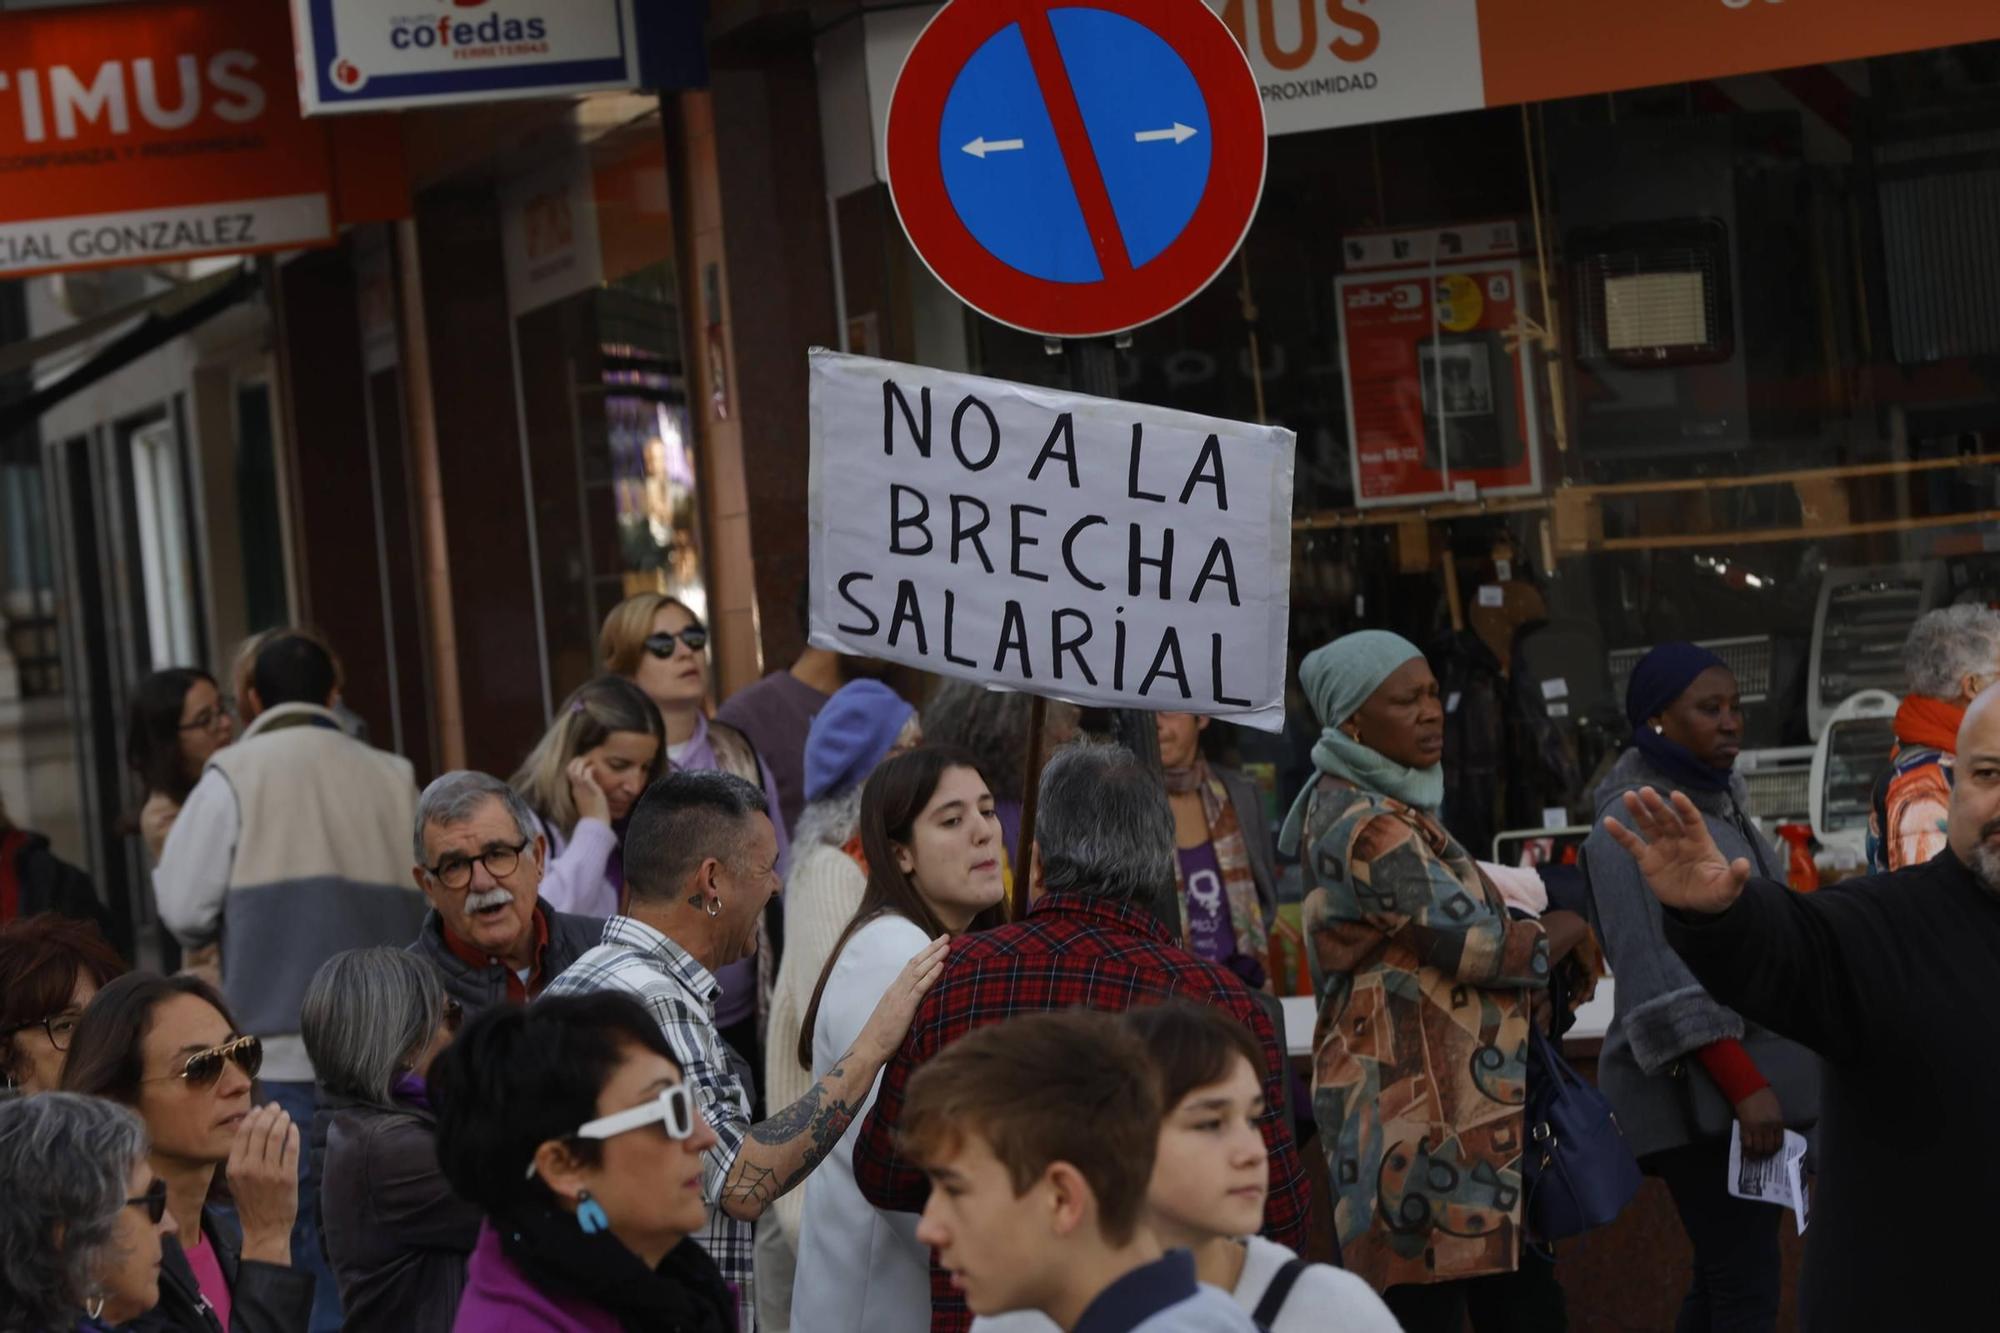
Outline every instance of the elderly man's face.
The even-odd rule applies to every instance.
[[[2000,684],[1986,688],[1969,709],[1959,732],[1948,828],[1949,845],[1960,860],[1969,866],[1988,890],[2000,895]]]
[[[536,836],[523,846],[523,837],[500,797],[489,797],[463,822],[447,825],[432,823],[425,828],[427,866],[418,868],[418,880],[429,902],[454,935],[491,955],[509,960],[533,952],[533,914],[546,858],[546,840]],[[504,873],[494,874],[487,861],[503,868]],[[514,863],[510,869],[503,864],[512,852]]]

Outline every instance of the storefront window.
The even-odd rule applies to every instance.
[[[1451,818],[1462,840],[1484,851],[1500,831],[1587,823],[1594,785],[1625,744],[1624,677],[1650,646],[1680,637],[1710,644],[1735,667],[1750,717],[1743,768],[1766,825],[1813,819],[1817,783],[1821,847],[1850,861],[1859,850],[1870,780],[1886,760],[1905,635],[1922,611],[1956,602],[2000,603],[2000,263],[2000,45],[1983,44],[1488,111],[1273,137],[1261,213],[1236,262],[1184,308],[1135,332],[1114,354],[1120,396],[1232,418],[1278,422],[1298,433],[1292,656],[1363,625],[1394,628],[1427,647],[1455,699],[1495,701],[1455,765],[1469,773]],[[968,313],[971,370],[1078,389],[1075,357]],[[866,210],[844,201],[843,226]]]
[[[573,144],[501,187],[502,215],[537,531],[552,698],[560,698],[596,671],[597,628],[613,605],[638,591],[659,591],[678,598],[704,619],[708,613],[698,506],[699,489],[681,337],[681,285],[674,268],[659,118],[652,113],[588,144]]]

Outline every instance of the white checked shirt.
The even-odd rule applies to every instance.
[[[697,1237],[738,1295],[738,1326],[741,1333],[755,1333],[754,1266],[754,1226],[727,1215],[717,1201],[751,1123],[751,1101],[715,1022],[715,1002],[722,989],[713,976],[678,944],[655,929],[627,916],[609,918],[600,941],[546,987],[545,996],[574,995],[621,989],[638,999],[655,1019],[680,1064],[701,1113],[718,1137],[718,1145],[704,1154],[704,1187],[711,1220]]]

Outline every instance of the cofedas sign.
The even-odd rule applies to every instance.
[[[284,10],[272,5],[187,4],[31,11],[0,16],[0,276],[325,243],[334,236],[327,139],[298,115]]]

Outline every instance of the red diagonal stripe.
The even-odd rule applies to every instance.
[[[1019,25],[1063,157],[1105,277],[1131,272],[1132,264],[1078,104],[1043,4],[1022,4]]]

